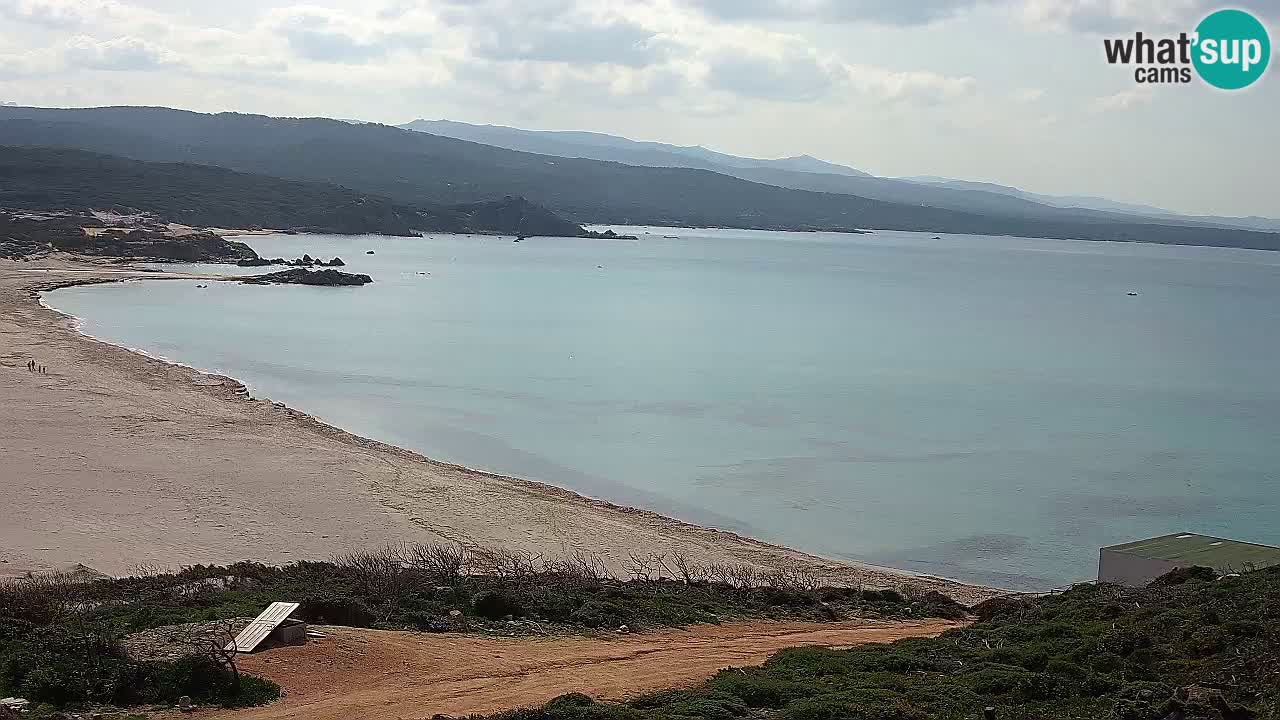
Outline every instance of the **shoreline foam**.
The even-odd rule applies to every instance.
[[[705,562],[745,562],[763,567],[798,565],[814,570],[833,582],[887,586],[911,585],[938,590],[972,601],[1001,593],[991,589],[909,571],[834,560],[752,539],[733,532],[688,523],[651,511],[591,498],[557,486],[435,460],[415,452],[346,431],[282,404],[250,399],[245,384],[231,377],[111,343],[83,332],[80,319],[47,305],[40,293],[80,285],[127,280],[104,274],[66,278],[65,271],[92,272],[98,268],[80,263],[69,263],[46,275],[32,273],[29,281],[18,273],[28,268],[0,265],[0,294],[15,290],[36,301],[31,304],[47,315],[43,324],[38,317],[32,325],[57,325],[89,350],[104,347],[139,359],[133,363],[162,365],[169,382],[156,389],[160,395],[193,391],[234,407],[219,410],[248,410],[252,416],[267,415],[273,431],[314,436],[362,455],[374,455],[373,465],[400,465],[364,488],[343,488],[377,501],[378,510],[398,516],[390,526],[415,526],[440,540],[508,544],[522,550],[552,554],[576,550],[598,551],[618,571],[625,558],[622,551],[661,552],[679,547]],[[279,547],[264,554],[283,561],[318,557],[316,552],[294,553]],[[389,540],[421,539],[391,532],[395,527],[365,527],[364,536],[387,536]],[[442,509],[466,515],[462,518],[421,517],[424,510],[440,512],[441,495],[456,502]],[[521,500],[554,517],[550,523],[525,508],[505,507],[503,500]],[[231,562],[245,558],[227,548],[200,562]],[[210,279],[214,276],[138,273],[144,279]],[[526,522],[493,532],[503,514],[525,517]],[[456,498],[467,491],[493,503],[489,510]],[[426,484],[444,484],[444,488],[416,486],[402,477],[416,470]],[[265,480],[246,470],[238,480]],[[189,446],[192,439],[180,434],[172,439]],[[342,475],[346,468],[329,469],[325,476]],[[13,543],[0,533],[0,548]],[[11,298],[0,296],[0,307],[11,304]],[[347,549],[370,543],[352,543],[345,537]],[[327,543],[337,553],[344,543]],[[261,460],[271,464],[273,457],[269,451]],[[557,517],[565,511],[577,515],[573,518]],[[0,563],[0,576],[12,570]],[[594,544],[573,536],[595,537]],[[99,357],[98,362],[110,366],[109,359]],[[205,437],[205,446],[218,444]],[[195,377],[218,382],[196,382]]]

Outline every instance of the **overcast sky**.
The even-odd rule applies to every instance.
[[[938,175],[1014,185],[1041,192],[1099,195],[1193,212],[1280,217],[1280,80],[1274,67],[1250,90],[1233,93],[1216,92],[1200,84],[1139,87],[1128,70],[1105,64],[1102,36],[1187,31],[1218,4],[1197,0],[408,0],[0,0],[0,101],[49,106],[138,104],[401,123],[420,117],[544,129],[585,129],[768,158],[806,153],[882,175]],[[1274,42],[1280,22],[1280,0],[1239,0],[1228,5],[1252,10],[1268,20]]]

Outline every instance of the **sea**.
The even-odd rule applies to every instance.
[[[44,296],[48,305],[79,318],[87,335],[245,381],[254,396],[287,404],[346,430],[454,463],[526,478],[834,558],[878,564],[1020,590],[1046,590],[1095,577],[1098,547],[1159,534],[1188,531],[1280,544],[1280,253],[1216,248],[880,231],[856,234],[610,226],[637,240],[446,235],[420,237],[277,235],[242,237],[263,256],[343,258],[346,271],[370,274],[376,282],[356,289],[184,281],[139,281],[61,289]],[[216,272],[262,272],[222,266],[199,267]]]

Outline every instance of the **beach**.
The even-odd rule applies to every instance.
[[[77,563],[114,576],[143,568],[254,561],[270,563],[325,559],[339,553],[402,541],[471,543],[555,557],[581,551],[597,554],[621,575],[630,556],[681,550],[702,563],[747,563],[764,568],[803,567],[833,582],[879,587],[913,586],[939,590],[967,603],[994,595],[990,589],[878,567],[843,563],[582,496],[554,487],[434,461],[405,450],[352,435],[284,406],[248,398],[238,381],[169,363],[88,338],[77,331],[73,320],[40,305],[38,292],[71,284],[188,275],[133,271],[127,266],[94,264],[63,257],[34,262],[0,261],[0,497],[7,519],[0,528],[0,576],[50,570]],[[46,375],[27,371],[30,359],[48,368]]]

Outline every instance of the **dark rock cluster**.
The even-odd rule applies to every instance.
[[[297,268],[258,276],[243,278],[241,282],[251,284],[296,284],[318,286],[360,286],[373,282],[372,278],[365,274],[356,274],[330,269],[312,271],[304,268]]]

